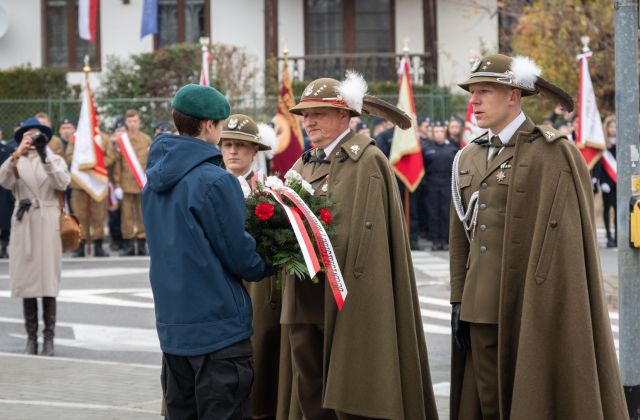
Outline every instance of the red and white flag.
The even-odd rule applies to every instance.
[[[473,140],[478,137],[486,131],[482,129],[477,125],[477,120],[473,112],[473,107],[470,98],[468,105],[465,121],[464,131],[460,146],[461,150]]]
[[[605,150],[602,156],[601,161],[604,169],[611,179],[617,184],[617,163],[616,159],[613,155],[609,150]]]
[[[78,5],[78,25],[79,35],[81,39],[87,40],[94,45],[96,41],[96,33],[99,4],[99,0],[79,0]]]
[[[396,174],[405,185],[411,192],[415,191],[424,175],[424,166],[419,136],[418,134],[416,120],[416,112],[409,71],[409,60],[404,56],[401,60],[398,72],[400,77],[399,82],[399,90],[398,107],[412,118],[412,124],[409,129],[403,130],[398,127],[395,128],[390,152],[389,160]]]
[[[201,68],[200,79],[199,84],[205,86],[210,86],[209,68],[209,64],[212,59],[211,55],[206,47],[203,47],[202,55]]]
[[[96,202],[104,199],[108,192],[108,175],[104,160],[102,148],[102,138],[99,129],[97,112],[88,80],[85,80],[85,86],[82,96],[81,110],[77,128],[72,140],[74,144],[71,166],[71,176]]]
[[[590,50],[577,56],[580,64],[579,76],[580,82],[578,100],[578,122],[576,130],[576,145],[580,150],[590,170],[597,163],[606,147],[603,128],[601,118],[598,109],[594,89],[590,75],[588,61],[592,54]]]

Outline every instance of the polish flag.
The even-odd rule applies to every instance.
[[[79,35],[81,39],[87,40],[91,43],[95,45],[96,39],[97,18],[99,7],[99,0],[79,0],[78,7],[78,25]]]
[[[78,122],[77,130],[73,137],[74,147],[71,165],[71,177],[96,201],[102,201],[108,193],[108,175],[103,156],[102,139],[98,124],[98,117],[88,80],[86,80],[83,92],[80,116]]]
[[[580,82],[578,100],[578,123],[576,131],[576,145],[581,152],[590,170],[601,157],[606,148],[604,132],[600,115],[597,105],[595,94],[589,70],[588,60],[592,55],[591,50],[577,56],[580,64],[579,78]]]
[[[412,124],[410,128],[406,130],[396,127],[394,131],[390,153],[389,160],[396,174],[405,185],[409,191],[414,192],[420,183],[424,175],[424,167],[421,147],[416,125],[416,112],[409,71],[409,62],[407,58],[403,57],[400,63],[398,73],[400,77],[399,84],[399,90],[398,107],[412,118]]]
[[[202,47],[202,55],[201,68],[200,79],[199,84],[205,86],[210,86],[209,68],[209,64],[212,60],[211,55],[206,47]]]

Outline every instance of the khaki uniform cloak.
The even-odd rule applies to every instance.
[[[328,173],[315,171],[326,180],[329,196],[334,202],[335,237],[332,241],[337,260],[349,292],[342,310],[339,314],[330,287],[324,287],[324,342],[323,407],[354,415],[399,420],[438,419],[437,414],[410,250],[396,180],[387,160],[370,137],[349,133],[333,151]],[[300,158],[292,168],[302,174],[304,164]],[[305,178],[313,184],[319,180]]]
[[[518,131],[510,167],[503,182],[507,188],[498,302],[499,307],[498,360],[500,418],[504,420],[571,419],[610,420],[628,419],[604,293],[595,231],[593,198],[589,173],[580,152],[558,132],[547,126],[536,126],[528,119]],[[465,285],[470,245],[457,215],[453,211],[450,235],[452,302],[460,302]],[[487,148],[471,142],[462,152],[457,174],[466,179],[460,182],[464,202],[467,207],[472,192],[480,190],[483,178],[476,175],[476,167],[481,163],[486,166]],[[454,344],[452,360],[451,419],[458,420],[465,357]]]

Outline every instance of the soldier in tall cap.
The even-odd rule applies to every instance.
[[[125,115],[126,136],[121,135],[119,141],[125,147],[120,147],[120,152],[115,156],[114,172],[115,194],[120,203],[123,243],[120,256],[147,255],[146,239],[141,209],[140,196],[145,181],[144,169],[146,165],[151,139],[148,135],[140,131],[140,118],[137,110],[129,109]]]
[[[433,243],[431,251],[448,250],[448,241],[449,215],[451,199],[451,170],[454,158],[459,148],[446,138],[446,125],[440,121],[435,121],[433,125],[433,140],[428,148],[423,148],[423,157],[425,172],[424,193],[424,201],[428,217],[426,221],[429,228],[429,234]]]
[[[289,111],[304,116],[303,125],[314,147],[294,164],[293,169],[314,187],[317,195],[330,197],[335,204],[333,249],[348,291],[343,308],[339,313],[332,293],[323,275],[319,274],[319,282],[289,278],[283,280],[283,296],[282,323],[289,326],[293,360],[294,388],[305,419],[436,419],[437,415],[410,251],[396,179],[387,159],[371,138],[355,133],[349,129],[349,119],[366,111],[380,117],[385,104],[377,103],[381,108],[373,108],[373,99],[366,94],[367,84],[360,75],[349,73],[345,82],[324,78],[313,81],[305,89],[299,103]]]
[[[73,213],[78,219],[82,228],[82,237],[78,248],[73,255],[75,257],[84,257],[87,253],[87,244],[92,243],[93,257],[109,257],[109,255],[103,248],[104,231],[107,219],[107,196],[97,197],[90,193],[91,189],[87,188],[72,175],[71,190],[71,206]],[[114,161],[114,155],[112,145],[108,135],[101,132],[100,135],[95,137],[95,142],[102,151],[105,167],[112,165]],[[72,139],[66,147],[65,158],[68,165],[71,165],[75,148],[75,144]]]
[[[281,308],[281,289],[275,275],[258,282],[244,282],[252,302],[253,312],[253,334],[251,338],[254,362],[254,378],[251,394],[251,418],[292,420],[301,419],[301,414],[295,412],[297,406],[290,409],[292,393],[291,351],[288,339],[288,327],[280,324]],[[222,130],[219,146],[226,169],[238,178],[246,197],[255,186],[260,174],[255,174],[252,167],[260,151],[271,150],[267,138],[275,138],[275,131],[268,124],[257,124],[248,116],[241,114],[234,114],[225,120]]]
[[[66,116],[60,120],[58,127],[58,131],[62,145],[63,151],[66,156],[66,151],[67,147],[72,140],[74,134],[76,130],[76,120],[70,117]]]
[[[521,97],[540,94],[572,110],[573,102],[569,95],[540,76],[541,69],[528,58],[491,54],[476,62],[468,79],[459,85],[471,93],[471,104],[479,126],[488,131],[474,140],[456,156],[453,167],[453,201],[450,231],[450,256],[453,350],[450,412],[452,420],[484,419],[521,420],[548,419],[628,419],[602,283],[594,220],[594,206],[589,173],[579,150],[560,133],[549,126],[535,124],[521,111]]]

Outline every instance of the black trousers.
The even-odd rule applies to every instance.
[[[198,356],[180,356],[163,353],[161,380],[165,402],[167,420],[195,420],[199,419],[214,420],[240,420],[250,418],[250,393],[254,375],[250,340],[243,341],[216,352]]]

